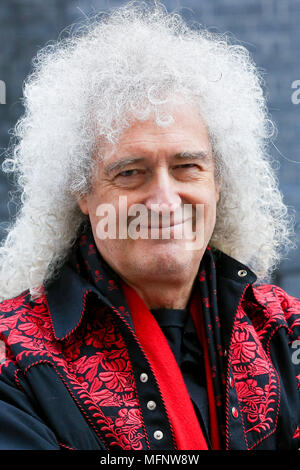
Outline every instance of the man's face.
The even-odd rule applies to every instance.
[[[143,122],[137,121],[125,131],[115,147],[108,145],[104,148],[104,159],[99,162],[99,170],[93,185],[92,192],[79,201],[80,209],[89,216],[97,248],[108,264],[125,280],[140,279],[150,282],[167,280],[177,282],[196,274],[202,257],[214,229],[218,196],[218,190],[214,175],[214,162],[206,125],[190,106],[182,106],[172,111],[175,119],[174,123],[164,128],[158,126],[152,117]],[[170,225],[180,223],[180,219],[175,214],[187,204],[193,205],[200,204],[204,206],[204,241],[200,249],[187,249],[186,239],[175,239],[172,235],[172,226],[169,239],[152,239],[149,231],[149,238],[99,239],[97,235],[97,225],[100,219],[95,213],[100,204],[112,204],[118,217],[120,196],[126,196],[128,209],[132,204],[143,204],[148,211],[150,224],[151,209],[160,214],[170,210]]]

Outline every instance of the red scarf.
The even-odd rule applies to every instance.
[[[125,295],[132,317],[136,334],[149,361],[156,378],[175,436],[178,450],[207,450],[208,446],[198,420],[179,367],[164,335],[155,319],[139,295],[128,285],[122,282],[122,289]],[[210,422],[212,446],[215,449],[220,449],[220,445],[217,421],[214,393],[210,369],[209,355],[203,328],[200,302],[194,296],[191,306],[191,312],[198,337],[202,345],[204,352],[210,414]]]

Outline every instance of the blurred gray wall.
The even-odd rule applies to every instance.
[[[297,237],[300,241],[300,104],[297,99],[292,100],[292,96],[300,98],[300,94],[292,86],[300,85],[300,0],[163,0],[169,11],[176,9],[181,12],[186,19],[199,22],[213,31],[222,32],[229,32],[250,50],[258,66],[264,71],[270,112],[278,128],[278,135],[272,151],[275,157],[279,158],[280,166],[278,174],[281,188],[286,203],[295,209]],[[23,111],[21,100],[22,94],[22,82],[31,69],[31,60],[40,48],[50,40],[56,39],[61,31],[70,24],[84,19],[85,15],[90,15],[127,2],[108,0],[0,0],[0,7],[0,147],[0,153],[4,151],[9,141],[9,131]],[[292,252],[275,274],[274,281],[293,295],[300,296],[300,248]],[[0,171],[0,238],[4,236],[3,230],[10,218],[15,213],[16,205],[8,202],[8,192],[13,189],[13,184]]]

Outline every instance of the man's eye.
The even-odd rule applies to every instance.
[[[125,177],[134,176],[138,174],[138,170],[137,169],[133,169],[131,170],[125,170],[119,173],[117,176]]]
[[[183,169],[196,168],[197,166],[196,164],[192,163],[187,163],[185,164],[178,165],[174,168],[177,169]]]

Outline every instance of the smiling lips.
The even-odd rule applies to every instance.
[[[170,223],[167,225],[163,224],[164,220],[160,220],[158,224],[157,223],[153,223],[146,225],[140,225],[141,229],[167,229],[181,225],[183,225],[187,222],[191,220],[191,218],[188,218],[184,220],[181,219],[181,220],[174,221]],[[165,223],[169,222],[169,219],[167,219],[166,218]]]

